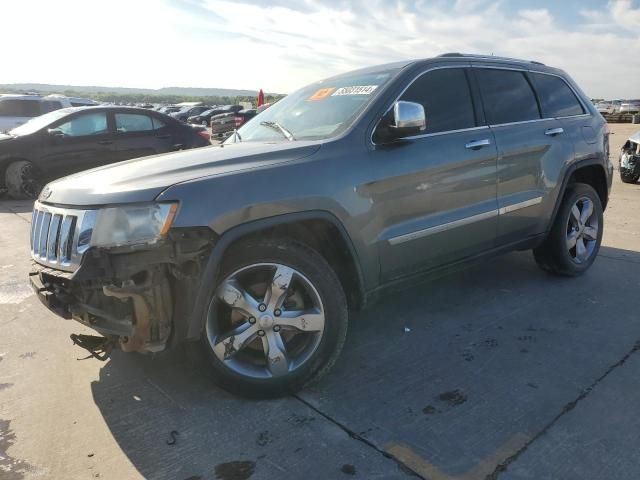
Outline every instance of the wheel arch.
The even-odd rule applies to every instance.
[[[585,183],[592,186],[597,192],[603,207],[603,211],[605,210],[608,202],[609,191],[606,171],[604,166],[598,160],[593,159],[573,163],[567,170],[557,197],[548,230],[549,230],[554,223],[568,187],[573,183]]]
[[[186,340],[197,340],[202,330],[208,301],[217,283],[221,262],[225,254],[232,245],[257,237],[284,237],[299,241],[318,251],[333,268],[340,280],[346,294],[350,308],[357,309],[362,307],[366,300],[363,275],[357,252],[344,226],[334,215],[326,211],[307,211],[274,216],[238,225],[224,232],[218,239],[210,253],[200,281],[193,310],[189,319],[186,334]]]

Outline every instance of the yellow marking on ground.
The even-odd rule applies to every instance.
[[[519,432],[514,435],[494,452],[467,471],[459,475],[450,475],[442,471],[437,467],[416,453],[408,446],[401,444],[392,442],[384,446],[384,450],[415,472],[427,479],[432,480],[476,480],[483,479],[494,471],[496,467],[506,459],[518,452],[530,439],[529,435]]]

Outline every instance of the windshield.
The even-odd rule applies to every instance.
[[[32,119],[20,126],[10,131],[9,134],[17,136],[28,135],[34,133],[71,113],[72,112],[77,110],[73,108],[68,109],[62,109],[51,112]]]
[[[319,82],[303,88],[289,95],[255,117],[238,130],[239,135],[232,135],[224,144],[252,141],[315,140],[333,137],[348,128],[357,116],[375,96],[380,87],[388,81],[396,70],[388,70],[376,72],[348,74]]]

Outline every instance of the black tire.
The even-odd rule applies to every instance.
[[[632,184],[636,183],[640,177],[640,175],[636,175],[627,173],[622,173],[624,172],[620,171],[620,176],[621,180],[623,183]]]
[[[541,269],[554,274],[564,276],[578,276],[586,272],[595,260],[601,244],[603,229],[603,211],[601,202],[597,192],[588,184],[576,183],[569,186],[564,196],[553,225],[543,244],[533,250],[535,260]],[[567,247],[567,236],[572,208],[583,198],[587,198],[593,202],[593,214],[596,218],[598,223],[597,237],[588,258],[580,262],[573,257],[571,252]]]
[[[20,160],[10,163],[5,171],[5,183],[9,197],[15,199],[33,199],[37,198],[43,186],[40,176],[36,168],[32,163],[25,160]]]
[[[311,356],[298,367],[283,376],[264,379],[243,375],[228,367],[216,356],[208,339],[206,330],[202,333],[201,344],[209,361],[215,383],[233,393],[252,398],[272,398],[294,393],[328,372],[338,358],[346,337],[348,322],[348,313],[346,297],[338,278],[333,270],[321,255],[304,244],[286,239],[248,241],[231,247],[222,261],[220,281],[244,267],[256,264],[273,263],[284,265],[294,269],[303,274],[312,284],[318,293],[324,307],[324,329],[319,343]],[[216,302],[213,291],[209,301]]]

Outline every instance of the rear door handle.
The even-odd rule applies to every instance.
[[[172,136],[168,134],[164,134],[166,135],[158,135],[157,138],[160,139],[168,139]]]
[[[110,145],[114,142],[110,140],[103,140],[96,142],[100,145]]]
[[[545,135],[552,136],[558,135],[564,133],[564,132],[563,128],[559,127],[557,128],[552,128],[548,129],[545,131]]]
[[[474,150],[490,145],[490,143],[489,139],[482,139],[484,140],[479,140],[468,142],[465,146],[466,149],[474,149]]]

